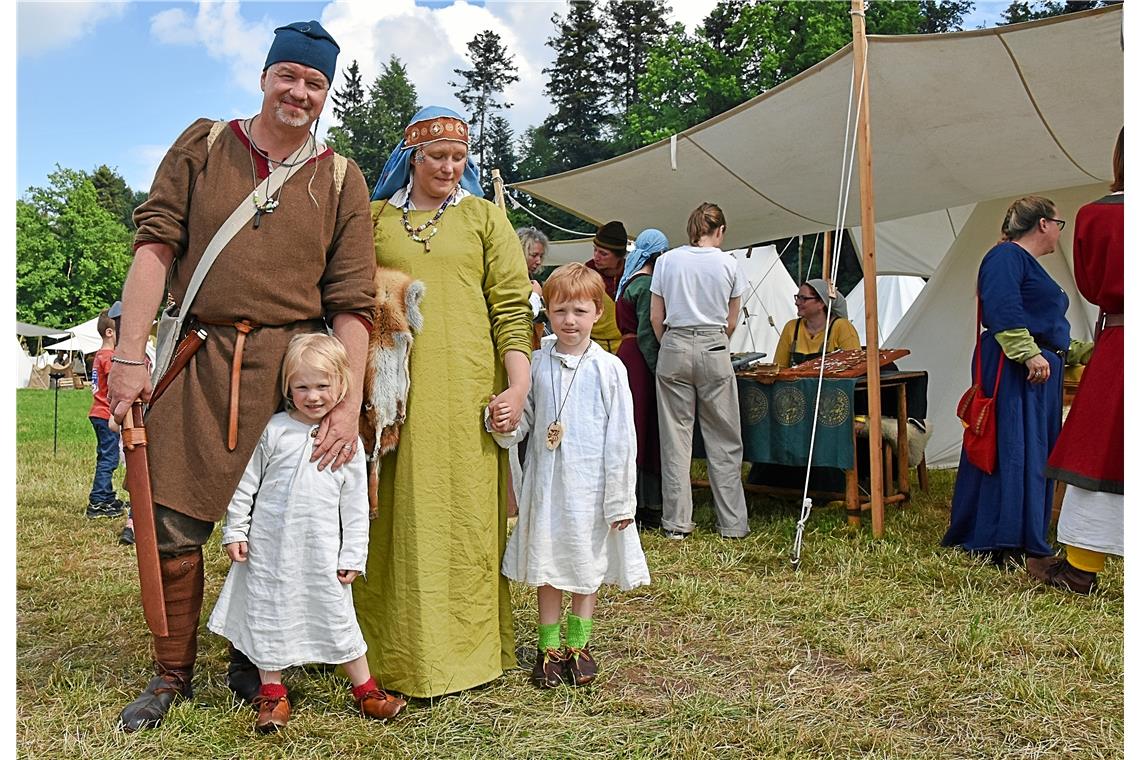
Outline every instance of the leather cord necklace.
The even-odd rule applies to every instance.
[[[316,154],[316,142],[311,140],[311,136],[307,135],[304,143],[283,161],[278,162],[274,161],[263,151],[254,142],[251,130],[253,119],[248,119],[243,125],[250,146],[249,155],[255,188],[258,183],[256,166],[253,157],[254,150],[269,164],[275,163],[279,168],[284,166],[287,170],[284,178],[276,191],[267,186],[265,199],[261,199],[255,191],[252,198],[255,209],[252,229],[259,229],[262,215],[271,214],[279,205],[284,186],[296,167],[303,165]],[[301,153],[307,149],[309,154],[301,159]]]
[[[585,358],[585,353],[579,356],[579,360],[575,366],[570,381],[560,403],[558,397],[558,386],[555,381],[555,373],[554,369],[555,359],[554,347],[552,345],[550,356],[551,380],[553,397],[557,409],[554,421],[548,427],[546,431],[546,447],[552,451],[558,447],[563,439],[565,432],[565,428],[561,421],[562,412],[569,397],[570,391],[577,374]],[[558,363],[562,363],[561,357]]]

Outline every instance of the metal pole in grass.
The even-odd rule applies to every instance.
[[[56,454],[58,445],[58,399],[59,381],[65,375],[62,373],[51,372],[49,375],[54,391],[53,431],[53,458]]]

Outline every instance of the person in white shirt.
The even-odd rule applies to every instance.
[[[655,266],[651,287],[651,323],[660,342],[656,382],[660,432],[663,511],[662,527],[668,538],[683,539],[693,531],[690,468],[694,421],[698,416],[705,445],[718,532],[725,538],[742,538],[749,533],[747,510],[741,479],[742,446],[737,387],[728,343],[739,317],[740,301],[748,282],[733,256],[720,249],[727,228],[722,210],[713,203],[702,203],[690,216],[687,227],[690,244],[663,253]]]

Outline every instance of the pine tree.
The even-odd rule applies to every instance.
[[[603,13],[605,25],[604,37],[606,42],[605,54],[608,59],[608,70],[611,76],[611,89],[610,100],[620,118],[624,120],[632,106],[640,100],[637,86],[638,78],[645,72],[650,48],[661,40],[670,28],[665,18],[670,12],[669,4],[656,0],[608,0]]]
[[[514,145],[514,133],[508,121],[499,114],[490,117],[483,143],[485,150],[485,164],[480,164],[483,186],[489,198],[493,191],[490,169],[498,168],[506,182],[518,181],[516,174],[518,159]]]
[[[350,117],[360,112],[364,105],[364,90],[357,60],[353,59],[345,74],[345,84],[341,89],[334,91],[332,96],[334,116],[343,122],[346,116]]]
[[[605,137],[610,120],[606,111],[607,89],[604,77],[605,59],[602,52],[601,25],[594,12],[594,4],[586,0],[571,0],[569,13],[564,18],[556,14],[551,18],[559,33],[547,41],[557,54],[553,65],[542,72],[550,77],[544,91],[556,109],[544,122],[543,126],[553,148],[554,165],[546,170],[565,170],[590,164],[608,156],[611,151]]]
[[[473,127],[477,125],[471,146],[472,152],[477,155],[480,168],[485,163],[487,142],[487,122],[493,111],[511,108],[511,104],[498,99],[508,85],[519,81],[516,67],[497,33],[491,30],[484,30],[476,35],[467,46],[472,69],[453,69],[462,79],[464,83],[450,82],[450,86],[457,87],[456,98],[468,109]]]
[[[342,120],[341,125],[329,128],[329,143],[336,150],[356,162],[370,185],[376,182],[389,154],[402,137],[404,128],[418,109],[416,90],[408,78],[406,68],[394,54],[369,87],[365,96],[357,63],[355,59],[346,72],[346,84],[333,94],[334,114]]]
[[[135,206],[134,193],[120,174],[105,165],[99,165],[90,176],[91,182],[95,189],[99,205],[117,219],[128,229],[135,229],[132,217]]]

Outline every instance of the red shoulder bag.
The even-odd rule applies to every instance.
[[[981,318],[981,304],[979,295],[977,323],[977,339],[974,356],[973,383],[960,399],[957,409],[957,415],[964,425],[963,446],[967,459],[984,473],[992,474],[996,465],[997,451],[996,410],[994,405],[1004,364],[1004,353],[999,353],[999,361],[992,396],[985,397],[981,375],[980,340]]]

